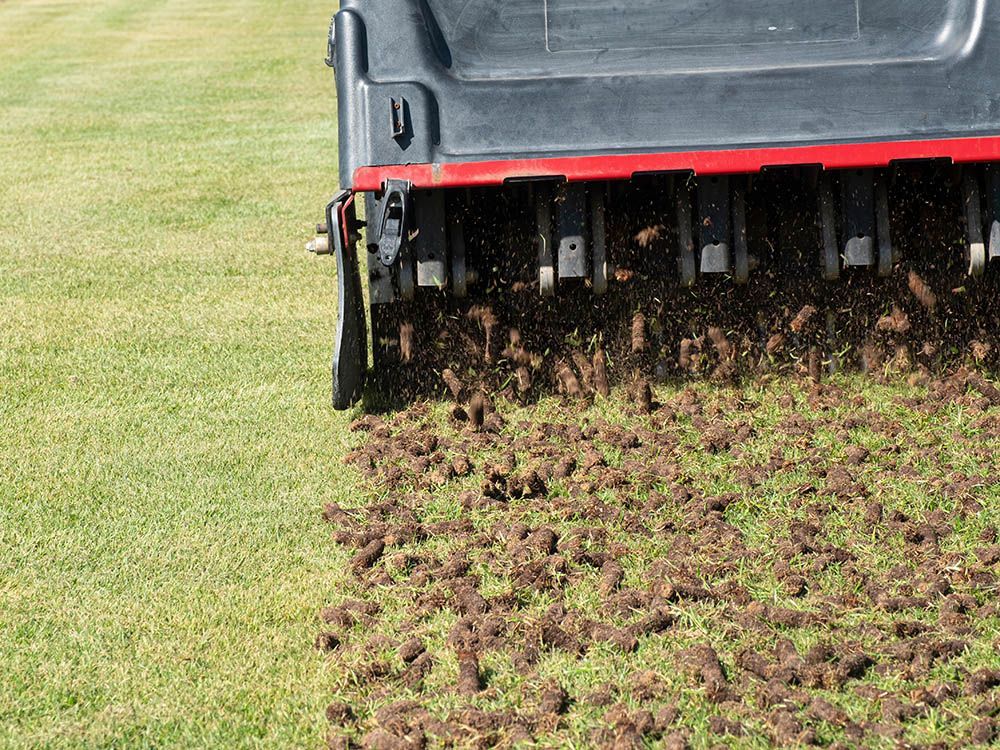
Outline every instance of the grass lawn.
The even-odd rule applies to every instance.
[[[333,736],[374,748],[390,734],[437,743],[451,735],[486,746],[532,736],[540,747],[877,747],[966,747],[1000,737],[994,716],[1000,715],[1000,611],[997,606],[1000,475],[996,439],[1000,406],[958,387],[949,392],[853,377],[819,387],[782,377],[734,388],[711,383],[657,389],[662,406],[646,417],[618,394],[592,404],[552,398],[524,410],[501,404],[502,421],[476,433],[434,405],[356,424],[362,437],[348,461],[366,476],[356,497],[325,512],[338,544],[355,559],[324,616],[331,658],[343,671],[333,688]]]
[[[695,747],[770,743],[756,680],[738,671],[734,648],[774,649],[785,626],[758,622],[754,611],[729,623],[737,592],[773,608],[829,610],[829,618],[791,634],[802,651],[827,638],[857,640],[879,663],[855,680],[873,690],[910,695],[925,683],[902,678],[884,650],[919,617],[935,639],[959,632],[969,645],[919,677],[962,685],[978,669],[1000,669],[995,573],[1000,503],[995,452],[997,405],[977,406],[971,394],[932,413],[904,406],[903,396],[926,400],[926,389],[843,378],[845,401],[813,407],[808,385],[780,382],[734,390],[663,388],[657,395],[678,417],[647,416],[638,455],[598,437],[599,475],[620,477],[619,486],[597,486],[590,475],[549,482],[549,492],[476,504],[488,463],[510,457],[520,472],[552,447],[530,436],[538,423],[631,424],[635,408],[622,393],[587,410],[552,399],[525,413],[505,406],[506,426],[489,440],[449,421],[445,404],[406,412],[384,430],[394,454],[362,479],[365,458],[378,457],[379,443],[347,430],[351,417],[329,409],[329,363],[335,316],[333,261],[319,262],[301,248],[335,186],[337,145],[332,76],[322,63],[332,2],[304,0],[0,0],[0,460],[0,747],[320,747],[330,726],[323,712],[331,701],[350,702],[354,717],[333,728],[334,738],[357,740],[379,726],[378,709],[412,696],[442,716],[472,704],[486,711],[532,713],[539,689],[553,679],[571,694],[568,715],[525,718],[524,731],[552,745],[588,747],[596,727],[610,733],[607,707],[584,698],[609,682],[629,710],[680,706],[668,731],[684,730]],[[682,591],[661,599],[672,615],[669,635],[642,629],[625,654],[598,638],[586,658],[559,648],[540,651],[522,671],[510,658],[561,604],[632,634],[627,603],[684,534],[693,540],[689,568],[728,593],[689,606]],[[874,744],[890,747],[899,739],[963,744],[978,720],[981,693],[951,696],[943,709],[918,714],[897,738],[883,707],[850,684],[840,704]],[[926,578],[940,560],[974,601],[956,614],[934,597],[929,612],[879,610],[866,599],[823,600],[848,590],[860,597],[869,571],[881,586],[907,564]],[[450,639],[460,620],[456,597],[475,583],[509,627],[507,645],[482,652],[483,692],[457,693],[458,657]],[[746,735],[719,736],[716,705],[682,668],[680,650],[710,642],[747,703]],[[816,579],[793,595],[775,578],[775,538],[784,541],[808,520],[825,546],[850,546],[857,562],[848,575],[834,558],[792,560]],[[847,439],[872,456],[854,477],[891,514],[885,530],[858,530],[865,503],[839,504],[828,470],[843,459]],[[402,531],[375,565],[347,566],[378,513],[375,500],[426,525],[408,547]],[[380,617],[337,627],[343,646],[326,655],[313,648],[320,608],[353,598],[381,605]],[[434,431],[476,465],[471,474],[430,482],[439,466],[412,449],[410,430]],[[520,583],[533,549],[502,536],[515,522],[560,539],[543,545],[559,585]],[[620,580],[602,592],[598,566],[577,564],[591,552],[569,544],[587,523],[622,565]],[[434,657],[424,681],[401,682],[398,646],[418,636]],[[724,449],[706,449],[702,418],[752,430]],[[711,560],[717,529],[743,535],[740,562]],[[661,459],[672,462],[656,495],[628,472]],[[319,511],[328,504],[343,509],[345,544],[335,545]],[[661,692],[647,700],[630,687],[641,670],[652,671]],[[444,581],[437,557],[468,556],[462,575]],[[553,450],[571,453],[580,447],[565,424]],[[679,483],[695,492],[684,506],[667,502]],[[924,544],[922,523],[940,526],[943,541]],[[841,739],[845,729],[820,725],[820,740]],[[729,492],[724,515],[704,504]],[[873,421],[858,424],[853,397]],[[632,726],[626,739],[655,742]],[[403,466],[392,481],[378,471]]]
[[[327,531],[316,519],[323,501],[347,497],[351,486],[334,458],[343,452],[345,417],[330,411],[328,366],[335,309],[333,264],[318,262],[301,249],[335,184],[337,138],[330,72],[322,63],[332,2],[272,0],[19,0],[0,4],[0,447],[0,743],[12,747],[141,746],[315,746],[322,738],[329,667],[311,648],[316,608],[336,584]]]

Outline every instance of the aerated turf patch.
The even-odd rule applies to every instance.
[[[343,585],[323,607],[316,647],[339,667],[328,710],[330,747],[496,746],[523,743],[610,747],[739,745],[899,746],[985,744],[1000,736],[1000,616],[996,591],[1000,550],[1000,398],[988,380],[965,372],[924,387],[888,386],[857,379],[822,385],[784,378],[737,388],[698,386],[650,391],[650,402],[548,400],[528,408],[494,404],[481,396],[462,408],[423,403],[389,417],[366,416],[353,424],[359,443],[346,459],[363,477],[356,503],[323,509],[343,559]]]

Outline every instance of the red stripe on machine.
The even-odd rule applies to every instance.
[[[895,161],[948,158],[957,163],[1000,161],[1000,136],[912,141],[892,141],[867,143],[703,151],[585,156],[363,167],[355,170],[353,189],[357,191],[378,191],[387,179],[409,180],[417,188],[450,187],[469,187],[499,185],[510,180],[538,178],[563,178],[572,182],[628,179],[639,173],[679,171],[692,171],[698,174],[755,173],[765,168],[804,165],[820,165],[828,169],[885,167]]]

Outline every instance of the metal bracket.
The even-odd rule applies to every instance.
[[[694,250],[694,239],[692,225],[692,212],[690,194],[686,183],[683,178],[677,187],[675,199],[678,230],[678,256],[677,261],[681,287],[689,288],[695,285],[697,277],[697,268]]]
[[[377,240],[380,262],[387,267],[393,266],[399,256],[400,249],[407,241],[408,224],[411,211],[410,182],[403,180],[388,180],[385,184],[384,194],[380,202],[379,217],[375,225],[378,231]]]
[[[447,286],[448,275],[447,252],[447,230],[445,196],[442,190],[433,191],[416,191],[412,198],[415,222],[420,229],[410,244],[416,258],[416,286],[443,289]]]
[[[697,188],[699,216],[701,253],[700,258],[700,271],[704,274],[721,274],[730,272],[732,265],[730,248],[731,222],[729,179],[723,176],[713,176],[699,180]]]
[[[327,67],[333,68],[335,67],[336,51],[336,38],[335,25],[336,17],[335,14],[331,21],[328,34],[328,53],[326,58],[324,61]]]
[[[875,266],[875,248],[876,218],[874,178],[871,170],[844,170],[840,176],[841,201],[843,229],[842,237],[843,247],[842,254],[846,266]]]
[[[539,289],[541,297],[551,297],[555,296],[556,274],[556,259],[552,246],[552,218],[550,196],[549,191],[540,185],[535,194],[535,213],[537,234],[538,268]]]
[[[359,236],[359,225],[354,204],[355,194],[347,189],[338,193],[326,207],[326,221],[337,264],[338,304],[338,316],[332,366],[333,402],[334,409],[347,409],[360,398],[365,380],[367,364],[367,331],[356,246]]]
[[[986,205],[987,212],[986,223],[989,227],[988,259],[992,261],[1000,257],[1000,166],[992,164],[986,167],[986,190],[987,194]]]
[[[393,139],[398,141],[406,137],[408,130],[408,101],[403,97],[390,97],[391,130]]]
[[[836,210],[833,196],[832,179],[829,173],[823,172],[819,177],[818,189],[819,211],[819,218],[822,244],[820,258],[823,279],[827,281],[835,281],[840,279],[840,254],[835,224]]]
[[[556,212],[556,236],[553,242],[557,247],[557,266],[559,279],[580,279],[589,276],[587,249],[589,242],[586,186],[582,183],[574,183],[559,186],[555,202]]]
[[[878,246],[878,275],[885,278],[891,276],[896,257],[892,241],[887,175],[881,172],[875,178],[875,199],[876,231]]]
[[[373,192],[364,192],[365,215],[372,218],[372,222],[367,228],[365,234],[365,240],[367,255],[368,284],[370,305],[374,307],[394,302],[397,297],[394,287],[392,269],[384,266],[378,261],[378,239],[375,235],[374,218],[379,215],[378,200]]]
[[[981,277],[985,271],[987,256],[986,239],[983,235],[983,228],[981,195],[978,175],[973,167],[967,167],[963,170],[962,179],[962,187],[967,227],[967,257],[969,264],[968,275],[972,277]]]
[[[609,266],[607,256],[607,233],[603,190],[595,185],[588,193],[591,217],[592,265],[592,285],[594,294],[600,296],[605,294],[608,286]]]

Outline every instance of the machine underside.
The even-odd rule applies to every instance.
[[[1000,5],[988,0],[734,3],[730,0],[577,2],[421,0],[345,0],[331,31],[330,61],[337,69],[342,186],[313,249],[337,255],[340,309],[334,368],[334,403],[343,409],[368,391],[392,399],[483,385],[524,399],[542,393],[604,390],[595,368],[617,377],[734,376],[744,371],[802,369],[814,374],[844,368],[934,368],[965,360],[996,363],[1000,249],[1000,86],[992,62],[1000,52]]]
[[[469,388],[484,385],[524,398],[574,387],[567,368],[584,392],[592,388],[594,353],[603,356],[614,379],[642,373],[648,377],[729,376],[764,370],[912,367],[938,368],[969,358],[993,361],[997,335],[996,307],[1000,287],[1000,192],[994,168],[936,163],[902,163],[889,169],[828,172],[808,167],[768,170],[761,174],[696,178],[689,174],[643,175],[628,181],[593,183],[528,182],[493,188],[466,188],[365,194],[366,227],[354,223],[350,240],[366,251],[367,301],[360,299],[361,286],[341,285],[341,322],[354,318],[354,328],[338,336],[338,405],[345,406],[359,398],[367,370],[372,393],[383,399],[408,399],[445,389],[440,373],[449,368]]]

